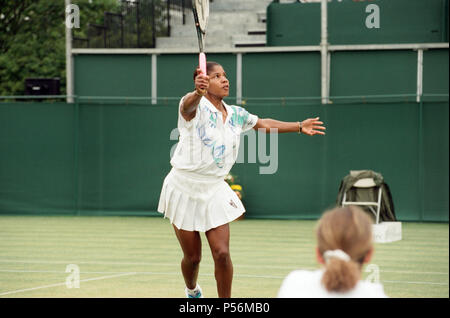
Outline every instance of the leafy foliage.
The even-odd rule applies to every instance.
[[[59,77],[61,81],[61,94],[65,94],[65,8],[63,0],[20,0],[14,1],[0,0],[0,95],[25,95],[25,79],[30,77],[47,78]],[[118,7],[118,2],[114,0],[77,0],[76,4],[80,7],[80,24],[96,21],[103,24],[103,11],[114,10]]]

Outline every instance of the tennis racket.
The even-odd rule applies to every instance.
[[[197,32],[199,48],[199,66],[203,74],[207,76],[206,63],[206,56],[204,52],[205,40],[206,30],[208,22],[209,14],[209,0],[193,0],[192,10],[193,10],[195,24]]]

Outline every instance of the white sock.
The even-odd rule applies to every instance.
[[[196,296],[194,295],[198,292],[199,288],[199,286],[198,283],[194,289],[190,289],[186,287],[187,292],[191,295],[194,296]]]

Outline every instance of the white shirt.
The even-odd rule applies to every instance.
[[[180,102],[178,113],[178,128],[180,135],[179,141],[171,161],[171,165],[177,169],[196,173],[209,176],[224,177],[229,173],[237,158],[240,140],[240,134],[253,128],[257,124],[258,117],[247,112],[244,108],[236,106],[230,106],[223,102],[223,104],[227,111],[227,119],[223,121],[222,113],[205,97],[201,98],[195,117],[189,121],[186,121],[181,114],[180,109],[184,96]]]
[[[278,298],[386,298],[382,285],[378,283],[373,283],[360,280],[353,289],[345,293],[339,292],[330,292],[323,286],[321,282],[324,271],[323,269],[314,271],[297,270],[290,273],[284,280],[278,293]]]

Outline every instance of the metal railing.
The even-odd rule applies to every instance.
[[[52,103],[57,102],[66,103],[67,97],[72,97],[75,103],[97,104],[108,105],[138,105],[151,106],[178,105],[181,96],[162,97],[142,96],[143,97],[129,96],[91,96],[69,95],[13,95],[9,96],[0,96],[0,105],[3,103],[26,102],[35,102],[39,101],[43,102]],[[362,105],[366,104],[401,103],[416,104],[420,105],[423,102],[449,102],[449,94],[438,94],[428,93],[422,95],[419,104],[416,99],[417,95],[412,93],[410,94],[389,94],[367,95],[331,96],[328,98],[333,102],[330,104],[358,104]],[[292,96],[254,97],[244,96],[239,104],[256,106],[271,105],[290,106],[321,105],[321,96]],[[236,96],[231,96],[224,99],[233,103],[237,100]],[[156,98],[157,102],[153,103]]]
[[[192,0],[138,0],[134,1],[126,0],[121,0],[118,12],[104,12],[103,26],[90,22],[84,32],[85,37],[74,34],[73,39],[73,48],[155,48],[156,44],[156,37],[170,36],[173,22],[186,24],[186,16],[192,8]]]

